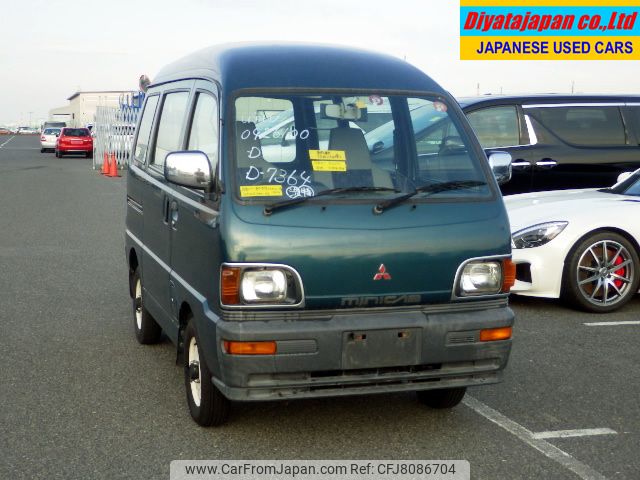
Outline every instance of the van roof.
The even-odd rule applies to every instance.
[[[357,49],[326,45],[291,43],[238,43],[213,46],[196,52],[166,66],[157,75],[152,86],[181,79],[196,78],[210,79],[219,82],[227,92],[244,88],[331,88],[424,91],[444,93],[443,89],[427,75],[405,61],[391,56]]]

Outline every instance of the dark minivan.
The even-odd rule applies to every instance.
[[[126,252],[135,331],[139,343],[157,343],[162,331],[175,343],[184,372],[188,406],[195,421],[202,425],[221,424],[227,418],[229,402],[305,398],[415,390],[423,404],[448,409],[460,403],[468,386],[498,383],[509,356],[514,317],[506,298],[514,280],[508,220],[498,185],[510,177],[510,157],[502,152],[492,155],[489,162],[456,101],[429,77],[402,60],[363,51],[312,45],[231,45],[202,50],[162,69],[149,88],[136,133],[127,184]],[[455,145],[442,144],[437,152],[425,154],[411,112],[417,108],[428,111],[432,122],[448,119]],[[395,147],[378,158],[369,148],[365,135],[376,128],[386,107]]]
[[[513,159],[513,179],[501,187],[504,194],[557,189],[607,187],[614,184],[620,173],[637,169],[640,165],[640,96],[618,95],[532,95],[528,96],[487,96],[475,98],[460,98],[459,102],[470,122],[482,146],[488,153],[495,149],[510,153]]]

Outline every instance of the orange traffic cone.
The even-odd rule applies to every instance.
[[[103,156],[103,160],[101,172],[102,175],[108,175],[109,171],[109,158],[107,152],[104,152]]]
[[[109,171],[108,176],[111,177],[121,177],[118,173],[118,167],[117,160],[115,154],[111,153],[111,161],[109,165]]]

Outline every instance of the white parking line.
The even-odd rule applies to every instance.
[[[5,145],[15,138],[15,136],[11,136],[9,139],[4,142],[5,143],[0,144],[0,148],[4,147]]]
[[[569,454],[551,444],[543,439],[536,438],[532,432],[495,410],[476,399],[467,395],[463,401],[465,405],[473,410],[477,413],[514,435],[527,444],[574,473],[584,480],[607,480],[604,476],[589,466],[576,459]]]
[[[560,438],[580,437],[585,436],[606,435],[617,434],[617,431],[607,428],[596,428],[592,429],[584,429],[568,430],[550,431],[533,433],[533,438],[537,439]]]
[[[618,322],[599,322],[583,323],[583,325],[590,326],[611,326],[632,325],[640,325],[640,321],[620,321]]]

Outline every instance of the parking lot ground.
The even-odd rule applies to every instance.
[[[640,444],[639,325],[614,323],[640,321],[640,296],[619,312],[604,316],[583,314],[566,308],[556,301],[514,298],[511,304],[517,315],[513,350],[503,383],[469,390],[465,403],[447,412],[421,407],[410,394],[235,405],[230,423],[220,428],[202,429],[191,421],[186,404],[181,368],[175,365],[175,350],[168,340],[149,348],[138,345],[133,336],[123,243],[126,178],[104,178],[91,169],[91,161],[78,157],[56,159],[53,154],[40,154],[37,137],[3,137],[0,148],[0,396],[0,479],[102,478],[168,479],[171,459],[468,459],[473,479],[638,479],[640,470],[637,448]],[[556,432],[570,430],[574,436],[555,438]],[[597,321],[611,325],[588,326]]]

